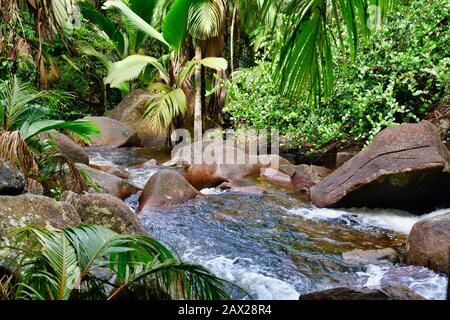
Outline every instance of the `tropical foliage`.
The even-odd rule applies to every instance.
[[[283,134],[291,138],[286,140],[286,148],[299,148],[315,151],[332,147],[347,147],[360,146],[369,141],[386,126],[404,122],[414,122],[425,117],[430,112],[448,104],[449,94],[449,38],[446,12],[448,8],[444,0],[432,2],[418,1],[398,6],[396,12],[389,15],[382,29],[367,42],[362,43],[359,48],[360,54],[352,65],[344,57],[336,59],[335,82],[332,93],[327,101],[322,101],[318,107],[313,107],[305,100],[292,100],[275,87],[272,80],[272,62],[267,56],[261,57],[256,67],[238,72],[229,84],[227,103],[228,119],[233,125],[247,126],[257,128],[279,128]]]
[[[143,236],[120,235],[105,227],[84,225],[74,228],[58,230],[29,226],[15,230],[18,257],[11,266],[12,274],[3,276],[0,280],[0,299],[13,300],[37,300],[104,299],[108,300],[133,298],[138,299],[229,299],[225,286],[226,282],[214,276],[202,266],[182,262],[159,242],[152,238]]]
[[[86,141],[90,140],[89,135],[101,133],[94,123],[86,121],[73,121],[53,120],[49,119],[48,109],[39,104],[49,96],[65,97],[60,93],[48,91],[37,91],[27,83],[22,83],[16,76],[0,90],[0,157],[8,160],[17,165],[20,170],[26,177],[40,181],[54,178],[68,166],[75,177],[75,181],[82,183],[81,177],[73,162],[60,153],[51,134],[44,138],[42,134],[55,130],[65,130],[74,134]],[[44,177],[40,174],[45,172]]]

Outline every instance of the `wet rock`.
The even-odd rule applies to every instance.
[[[271,168],[264,168],[262,169],[261,170],[261,176],[265,178],[267,180],[275,183],[284,187],[293,187],[292,183],[291,178],[290,176],[284,173]]]
[[[228,182],[227,182],[220,184],[219,188],[227,191],[233,193],[251,195],[263,195],[265,192],[265,188],[264,188],[260,186],[250,186],[240,187]]]
[[[338,168],[355,156],[358,152],[359,151],[341,151],[336,154],[336,168]]]
[[[15,167],[8,161],[0,158],[0,195],[18,195],[24,192],[25,185],[25,179],[23,174]]]
[[[129,177],[128,173],[118,167],[114,166],[104,165],[100,165],[92,164],[89,166],[97,170],[111,174],[123,179],[129,179]]]
[[[318,183],[322,180],[332,172],[331,170],[325,167],[310,165],[303,164],[301,165],[295,166],[295,171],[293,175],[292,180],[294,187],[297,191],[305,195],[309,195],[309,189]]]
[[[14,240],[9,233],[16,228],[26,225],[35,225],[39,226],[52,227],[60,229],[77,226],[81,223],[80,217],[73,206],[69,204],[58,203],[53,199],[43,196],[27,194],[16,196],[0,196],[0,247],[12,245]],[[0,265],[4,261],[12,257],[15,253],[8,249],[4,248],[0,250]]]
[[[90,135],[91,141],[87,144],[95,146],[103,146],[126,147],[136,147],[141,146],[141,142],[137,136],[135,130],[119,121],[106,117],[86,117],[82,120],[91,121],[97,123],[102,133],[98,136]]]
[[[427,218],[421,220],[414,225],[409,235],[407,246],[406,260],[408,264],[423,266],[428,268],[448,275],[450,266],[449,262],[450,258],[450,213]]]
[[[380,289],[373,289],[364,287],[360,288],[342,287],[329,289],[321,291],[305,294],[300,296],[299,300],[426,300],[425,298],[417,294],[407,287],[401,284],[395,283],[386,286]]]
[[[149,160],[136,166],[136,168],[146,168],[157,167],[158,165],[158,161],[154,159],[150,159],[152,160]]]
[[[423,213],[432,211],[438,208],[450,206],[450,176],[449,172],[450,160],[448,151],[441,141],[436,128],[429,121],[423,121],[417,124],[404,124],[391,127],[384,130],[362,151],[331,174],[310,189],[311,197],[314,204],[319,207],[359,207],[400,209],[412,212]]]
[[[49,133],[55,138],[56,143],[60,150],[62,154],[76,163],[82,163],[88,165],[89,163],[89,157],[87,153],[80,145],[75,142],[70,138],[64,134],[53,130]],[[48,134],[43,134],[44,137],[48,137]]]
[[[224,182],[234,181],[238,181],[247,176],[255,174],[259,172],[260,167],[256,161],[251,161],[248,155],[238,148],[228,146],[219,142],[203,142],[202,144],[196,143],[178,150],[177,155],[178,163],[190,163],[186,173],[186,179],[198,190],[215,187]],[[194,155],[197,148],[199,152],[203,151],[201,160],[197,163]]]
[[[262,168],[270,168],[285,174],[291,177],[293,176],[295,172],[296,166],[293,164],[288,160],[278,155],[272,154],[268,154],[270,155],[260,155],[256,156],[257,160],[257,162],[260,166]]]
[[[112,174],[101,171],[82,164],[77,164],[77,168],[85,171],[96,185],[98,186],[101,192],[109,194],[123,200],[136,193],[142,190],[127,180],[118,177]]]
[[[399,257],[398,252],[391,248],[384,248],[386,249],[366,250],[357,249],[347,252],[343,252],[342,256],[345,261],[351,264],[360,265],[358,264],[365,265],[370,264],[391,263],[395,263],[399,261]]]
[[[154,208],[178,205],[182,204],[189,200],[201,195],[181,174],[172,170],[160,170],[150,178],[144,188],[139,200],[139,207],[137,212],[141,211],[146,207]]]
[[[448,114],[441,117],[435,121],[435,124],[438,129],[442,140],[449,150],[450,148],[450,114]]]
[[[119,105],[111,111],[108,115],[109,118],[119,121],[133,129],[144,147],[164,147],[166,142],[166,134],[162,133],[156,132],[147,121],[144,121],[145,103],[152,95],[148,92],[139,89],[134,91],[122,100]]]
[[[100,225],[111,229],[122,234],[145,234],[144,230],[141,226],[136,216],[123,201],[113,196],[106,194],[91,194],[77,195],[73,194],[66,196],[66,202],[72,205],[78,213],[83,223],[86,224]]]

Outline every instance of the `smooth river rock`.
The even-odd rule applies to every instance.
[[[123,179],[129,179],[129,176],[127,172],[116,166],[112,165],[105,165],[89,164],[90,167],[103,172],[111,174]]]
[[[136,193],[140,191],[141,189],[130,182],[115,175],[92,168],[92,167],[81,164],[77,164],[77,168],[85,171],[96,185],[97,185],[101,192],[105,193],[110,194],[118,198],[123,200]]]
[[[82,163],[88,165],[89,163],[89,157],[86,151],[78,144],[66,135],[55,130],[51,130],[51,134],[55,139],[56,143],[62,154],[76,163]],[[43,134],[44,137],[48,134]]]
[[[185,203],[187,201],[195,198],[201,194],[179,173],[173,170],[160,170],[150,178],[144,188],[139,200],[139,206],[137,210],[138,213],[142,211],[145,207],[156,208],[178,205]]]
[[[395,249],[389,248],[382,249],[368,250],[355,249],[351,251],[345,252],[342,254],[343,260],[351,264],[360,265],[376,264],[391,263],[395,263],[399,261],[399,255]]]
[[[429,121],[423,121],[417,124],[404,124],[391,127],[384,130],[363,150],[331,174],[310,189],[311,200],[318,207],[359,207],[400,209],[417,213],[426,213],[441,207],[450,207],[450,175],[449,171],[450,159],[448,150],[442,143],[436,128]]]
[[[368,288],[365,287],[361,288],[339,287],[306,294],[300,296],[299,300],[427,300],[427,299],[417,294],[407,287],[401,284],[393,283],[378,289]]]
[[[164,147],[166,142],[166,134],[164,133],[156,132],[148,122],[144,120],[145,103],[151,96],[151,92],[138,89],[135,90],[122,100],[107,116],[112,119],[119,121],[131,128],[135,131],[137,136],[144,147]]]
[[[450,213],[427,218],[421,220],[414,225],[409,235],[408,241],[406,246],[407,250],[406,259],[408,264],[423,266],[441,273],[449,275],[450,265]]]
[[[206,188],[216,187],[225,182],[236,182],[249,175],[258,174],[261,167],[256,160],[252,162],[247,154],[239,148],[228,146],[220,142],[206,142],[200,143],[195,143],[182,148],[177,151],[177,158],[179,163],[188,164],[188,168],[185,176],[189,183],[199,190]],[[198,152],[204,154],[200,162],[195,161],[195,152],[198,147]]]
[[[92,135],[90,136],[91,140],[87,145],[98,146],[126,147],[138,147],[142,145],[134,129],[119,121],[106,117],[86,117],[82,120],[95,122],[99,126],[101,133],[99,136]]]

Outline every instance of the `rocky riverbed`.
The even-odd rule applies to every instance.
[[[0,225],[1,245],[11,243],[7,232],[24,223],[49,225],[60,228],[81,223],[101,224],[123,233],[150,234],[176,250],[182,259],[203,264],[219,276],[236,283],[257,299],[333,299],[337,297],[371,299],[445,299],[447,290],[448,248],[450,244],[449,173],[449,155],[431,124],[423,122],[416,125],[403,125],[387,129],[376,138],[374,142],[334,171],[327,168],[291,163],[278,155],[258,156],[257,161],[246,165],[207,164],[189,165],[189,153],[179,153],[172,159],[167,149],[143,147],[130,128],[125,128],[124,133],[114,132],[118,137],[99,138],[94,146],[80,147],[66,139],[60,141],[61,150],[68,145],[67,155],[76,154],[84,163],[76,166],[87,171],[97,187],[86,189],[83,196],[67,191],[59,202],[41,195],[31,193],[23,177],[7,165],[1,165]],[[206,143],[201,148],[212,146],[214,156],[222,154],[228,147]],[[248,299],[247,295],[235,291],[233,298]],[[7,252],[1,251],[2,258],[9,258]],[[410,210],[409,202],[419,210]],[[139,147],[126,147],[136,142]]]

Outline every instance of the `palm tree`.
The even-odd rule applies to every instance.
[[[69,166],[74,176],[75,181],[79,181],[80,175],[74,164],[70,160],[56,152],[52,138],[48,139],[41,139],[38,135],[54,130],[66,130],[76,135],[85,141],[90,141],[89,135],[98,135],[100,131],[95,123],[86,121],[75,121],[49,120],[47,110],[38,103],[52,95],[62,98],[60,93],[49,91],[36,91],[30,84],[21,82],[15,75],[0,91],[0,158],[8,159],[14,164],[18,166],[20,171],[27,177],[41,181],[40,169],[56,161]]]
[[[333,86],[333,60],[335,56],[333,52],[337,52],[345,57],[350,53],[350,62],[355,60],[361,36],[367,37],[374,30],[373,26],[379,26],[387,13],[393,9],[398,0],[356,0],[352,1],[334,0],[264,0],[265,10],[269,6],[276,7],[277,13],[285,16],[284,35],[279,51],[279,57],[275,73],[275,80],[285,93],[293,97],[307,93],[312,98],[328,97],[331,93]]]
[[[150,85],[150,89],[159,91],[159,94],[151,98],[147,104],[148,109],[145,113],[150,122],[159,130],[166,130],[178,115],[182,115],[186,110],[186,94],[182,89],[189,80],[193,70],[195,74],[195,90],[196,94],[194,106],[196,120],[194,124],[197,137],[201,135],[201,84],[199,71],[200,65],[218,70],[224,70],[227,66],[226,59],[209,57],[204,59],[198,53],[195,59],[187,63],[185,67],[172,68],[172,73],[159,59],[142,55],[131,55],[121,61],[111,64],[109,68],[109,73],[105,81],[115,88],[125,81],[137,78],[150,63],[159,73],[160,83]],[[106,1],[103,7],[106,9],[114,7],[121,11],[130,23],[150,36],[169,46],[174,52],[167,56],[173,61],[180,51],[187,31],[187,26],[189,7],[184,6],[190,1],[175,1],[164,19],[164,34],[158,32],[123,3],[119,1]],[[186,26],[179,30],[180,20],[186,21]]]
[[[50,230],[43,227],[27,226],[16,230],[17,248],[18,255],[11,267],[15,276],[7,275],[0,279],[0,299],[66,300],[71,299],[103,299],[110,300],[131,297],[135,299],[198,299],[207,300],[230,299],[224,288],[227,282],[216,277],[203,267],[199,265],[182,262],[159,242],[150,237],[138,235],[120,235],[109,229],[99,226],[86,225],[62,230]]]

